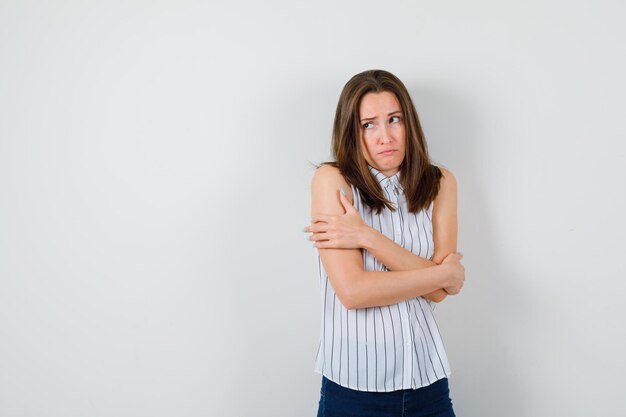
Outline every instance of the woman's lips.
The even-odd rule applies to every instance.
[[[384,156],[390,155],[394,152],[396,151],[394,150],[388,150],[386,151],[380,152],[381,155],[386,155]]]

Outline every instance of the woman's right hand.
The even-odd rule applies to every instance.
[[[339,198],[346,213],[339,215],[318,214],[312,217],[312,224],[304,228],[303,231],[312,233],[308,240],[315,241],[314,246],[320,249],[358,249],[363,248],[368,237],[368,233],[372,230],[363,220],[359,213],[345,195],[343,189],[339,194]]]
[[[465,278],[465,268],[460,262],[463,256],[461,253],[453,252],[444,258],[440,266],[445,268],[448,278],[448,284],[442,288],[450,295],[454,295],[458,294],[463,286]]]

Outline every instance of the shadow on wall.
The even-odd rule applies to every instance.
[[[437,308],[436,315],[443,334],[453,373],[450,379],[451,395],[458,414],[466,416],[527,416],[529,410],[524,398],[519,374],[521,366],[511,349],[529,334],[522,326],[531,307],[531,294],[525,293],[519,283],[523,278],[507,266],[507,259],[515,254],[502,253],[487,202],[486,197],[496,191],[489,188],[489,178],[498,174],[489,159],[494,153],[485,152],[490,146],[480,134],[486,128],[483,117],[475,110],[478,106],[452,94],[420,88],[412,88],[407,84],[416,105],[429,147],[430,154],[435,163],[449,168],[456,176],[459,188],[459,250],[464,253],[463,262],[466,268],[466,283],[460,296],[449,298]]]

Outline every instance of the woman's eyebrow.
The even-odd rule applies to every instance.
[[[370,117],[368,118],[362,118],[361,117],[360,122],[372,120],[376,119],[376,117]],[[397,114],[397,113],[401,113],[401,110],[397,110],[388,114],[388,116],[391,116]]]

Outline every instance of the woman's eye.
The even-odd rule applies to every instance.
[[[400,122],[400,117],[398,116],[393,116],[390,118],[390,122],[392,123],[396,123]]]
[[[373,127],[373,123],[369,122],[367,122],[363,124],[363,128],[366,129],[371,129],[369,128]]]

